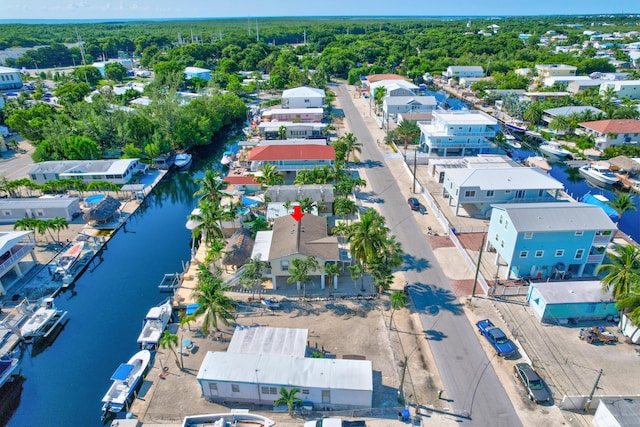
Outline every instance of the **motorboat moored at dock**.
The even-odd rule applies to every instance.
[[[604,165],[597,163],[592,164],[583,166],[579,168],[579,173],[584,177],[589,180],[598,184],[602,184],[611,186],[616,185],[620,182],[620,179],[610,170],[608,165]]]
[[[58,259],[56,263],[56,267],[54,273],[62,275],[69,273],[78,260],[81,254],[84,247],[85,242],[78,242],[72,246]]]
[[[556,160],[565,160],[571,158],[572,156],[571,152],[563,148],[560,143],[554,142],[548,142],[540,145],[539,148],[540,152],[541,152],[550,158]]]
[[[220,161],[221,165],[224,166],[232,167],[235,155],[232,151],[225,151]]]
[[[179,169],[187,167],[192,161],[192,155],[187,153],[180,153],[175,156],[175,158],[174,165]]]
[[[11,352],[0,355],[0,388],[12,378],[16,373],[19,367],[19,354],[16,350]]]
[[[202,427],[206,426],[217,427],[270,427],[276,424],[274,421],[263,416],[246,412],[235,412],[233,413],[226,413],[188,416],[184,418],[182,427]]]
[[[165,302],[158,306],[151,308],[145,317],[142,330],[137,340],[138,344],[144,349],[152,349],[158,346],[158,342],[171,318],[172,312],[172,307],[171,300],[169,297]]]
[[[61,323],[66,316],[67,312],[62,310],[58,310],[55,306],[54,300],[51,296],[43,300],[41,305],[30,314],[25,322],[20,326],[20,333],[23,339],[26,339],[42,337],[47,337],[51,331],[53,331],[57,325]]]
[[[110,413],[117,413],[122,411],[133,394],[143,377],[151,359],[151,353],[147,350],[142,350],[132,356],[126,364],[121,364],[110,378],[113,382],[102,400],[103,404],[103,420]]]

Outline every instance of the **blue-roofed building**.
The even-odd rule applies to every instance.
[[[499,275],[508,279],[513,277],[542,279],[576,277],[595,277],[596,268],[604,262],[606,250],[617,228],[611,220],[600,207],[583,203],[571,202],[556,202],[552,203],[498,204],[493,206],[490,221],[487,240],[487,250],[496,252],[495,264],[499,266],[506,266],[506,270],[499,268]]]
[[[204,80],[209,81],[211,76],[211,71],[208,69],[201,68],[197,67],[186,67],[184,71],[185,77],[186,79],[190,79],[194,77],[200,78]]]

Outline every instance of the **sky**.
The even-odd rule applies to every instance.
[[[0,20],[45,19],[62,19],[66,20],[85,19],[204,18],[286,16],[473,16],[610,14],[640,14],[640,0],[541,0],[529,1],[507,0],[460,0],[449,2],[441,0],[368,0],[364,1],[348,0],[197,0],[180,1],[172,0],[0,0]]]

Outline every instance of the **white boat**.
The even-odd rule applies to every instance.
[[[221,165],[226,166],[231,165],[234,160],[234,153],[230,151],[225,151],[220,161]]]
[[[171,299],[167,299],[167,301],[160,305],[150,309],[145,317],[142,330],[137,340],[138,344],[144,349],[154,349],[158,344],[158,342],[171,318],[172,312],[172,308]]]
[[[263,416],[246,412],[244,413],[239,412],[237,413],[226,413],[188,416],[184,418],[182,427],[266,427],[270,427],[276,424],[274,421]]]
[[[508,134],[504,134],[505,139],[505,143],[512,148],[517,149],[521,148],[521,145],[513,135]]]
[[[571,152],[563,148],[559,143],[555,142],[549,142],[540,145],[539,150],[544,154],[553,159],[562,160],[566,159],[571,158]]]
[[[261,300],[261,304],[268,308],[272,309],[276,309],[280,307],[280,302],[274,299],[263,299],[265,300]]]
[[[54,273],[63,275],[71,271],[73,267],[78,260],[81,254],[84,247],[84,242],[78,242],[70,248],[58,259],[56,263],[56,267]]]
[[[19,354],[15,352],[8,352],[0,356],[0,388],[11,379],[15,375],[19,367]]]
[[[25,339],[46,336],[56,325],[60,323],[67,313],[68,312],[56,309],[54,299],[50,297],[44,299],[41,305],[34,311],[30,315],[24,324],[20,328],[20,334]]]
[[[526,128],[523,121],[517,120],[513,119],[515,120],[508,121],[504,123],[505,127],[510,130],[515,132],[524,133],[526,130]]]
[[[587,179],[589,179],[601,184],[608,185],[613,185],[617,184],[620,180],[615,174],[610,171],[608,165],[604,165],[596,163],[592,164],[586,165],[579,168],[579,173]]]
[[[183,168],[187,166],[191,163],[192,159],[191,155],[187,153],[181,153],[176,155],[175,159],[174,164],[177,168]]]
[[[111,377],[112,384],[102,400],[103,404],[102,408],[104,413],[103,417],[105,417],[110,413],[117,413],[123,410],[135,390],[139,384],[150,362],[151,354],[148,350],[141,350],[130,358],[128,362],[119,366]]]

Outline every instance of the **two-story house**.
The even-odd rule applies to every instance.
[[[563,188],[563,184],[537,168],[514,167],[500,168],[473,168],[447,169],[444,173],[444,181],[442,189],[442,195],[447,197],[449,206],[455,205],[455,215],[459,215],[460,208],[464,209],[467,215],[474,217],[489,217],[492,205],[499,203],[519,203],[552,202],[557,200],[560,192]]]
[[[37,259],[35,255],[34,231],[0,231],[0,297],[6,293],[5,289],[22,277],[28,271],[37,264]],[[24,258],[29,256],[30,260]]]
[[[567,117],[571,115],[579,115],[590,114],[592,118],[598,118],[606,116],[605,112],[601,110],[591,106],[567,106],[561,107],[548,109],[543,111],[542,120],[547,123],[550,123],[555,117],[562,116]]]
[[[484,77],[484,72],[483,67],[479,66],[448,66],[446,71],[443,72],[443,76],[449,78],[479,78]]]
[[[263,121],[279,122],[314,123],[320,123],[324,117],[324,112],[323,108],[317,107],[315,108],[284,108],[268,110],[262,113]]]
[[[489,140],[495,136],[500,128],[498,121],[485,112],[475,111],[433,111],[432,116],[432,122],[428,124],[418,124],[421,131],[420,143],[425,151],[431,156],[456,156],[475,155],[489,152],[496,146]]]
[[[628,98],[632,100],[636,100],[640,99],[640,80],[625,80],[621,81],[608,81],[601,83],[599,93],[604,96],[608,90],[612,90],[615,94],[616,98],[622,99],[623,98]]]
[[[549,77],[564,76],[575,76],[578,67],[564,64],[536,64],[535,69],[537,73],[539,78],[542,79]]]
[[[263,166],[268,163],[277,167],[280,172],[287,173],[289,172],[297,174],[298,171],[305,169],[311,169],[315,167],[333,166],[335,159],[335,150],[331,145],[321,144],[306,143],[306,140],[284,140],[255,147],[249,152],[248,159],[252,172],[255,172]]]
[[[626,144],[637,144],[640,140],[640,121],[633,119],[613,119],[609,120],[600,120],[580,123],[578,133],[586,133],[595,137],[595,148],[599,150],[603,150],[609,147]]]
[[[617,229],[615,225],[602,209],[598,206],[575,202],[556,202],[552,203],[508,204],[493,205],[486,245],[487,250],[496,252],[495,265],[506,265],[506,273],[501,275],[508,279],[512,277],[545,279],[550,278],[591,277],[596,275],[595,271],[604,261],[607,247]]]
[[[281,101],[282,108],[320,108],[324,105],[325,99],[325,91],[322,89],[304,86],[295,88],[284,90],[282,94],[282,103]]]
[[[267,140],[281,139],[282,136],[281,129],[284,129],[284,133],[285,139],[293,138],[302,139],[326,139],[327,135],[326,131],[327,125],[323,123],[307,123],[286,121],[284,122],[261,122],[258,126],[258,130],[261,137]]]
[[[383,119],[396,118],[398,114],[411,113],[429,113],[435,110],[438,104],[436,98],[432,96],[387,96],[383,98],[382,111],[383,109]]]

